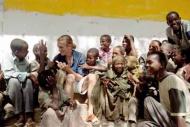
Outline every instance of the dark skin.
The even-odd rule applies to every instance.
[[[50,68],[54,66],[54,63],[50,61],[48,61],[47,53],[47,49],[46,42],[45,43],[42,39],[41,41],[38,42],[40,43],[38,43],[36,48],[34,52],[36,59],[36,60],[40,65],[40,69],[39,67],[38,73],[39,73],[45,70],[45,66],[48,66]]]
[[[178,31],[182,28],[180,26],[181,24],[181,17],[177,16],[175,13],[171,13],[167,18],[167,23],[174,31]]]
[[[18,61],[23,61],[27,55],[28,53],[28,45],[24,44],[22,48],[19,50],[14,51],[15,56],[20,60]],[[28,78],[32,80],[33,84],[36,85],[38,84],[38,80],[37,80],[36,76],[32,75],[34,74],[29,74]]]
[[[167,24],[171,27],[178,38],[181,39],[182,38],[181,35],[182,37],[181,32],[181,17],[178,16],[174,13],[170,13],[172,14],[168,15],[167,20]]]
[[[17,58],[20,62],[21,61],[25,60],[26,55],[27,57],[28,51],[28,45],[27,44],[23,44],[22,48],[19,50],[17,50],[13,51],[13,53]],[[36,76],[32,75],[34,74],[29,74],[27,78],[31,79],[34,85],[36,86],[38,84],[38,80],[37,80]],[[19,113],[19,118],[17,122],[15,123],[23,123],[24,121],[24,115],[22,112],[20,115]],[[32,123],[33,119],[32,121],[31,113],[26,113],[27,118],[26,119],[27,124],[28,123]]]
[[[106,51],[104,52],[109,52],[110,48],[109,48],[111,43],[109,39],[108,38],[103,36],[103,37],[100,38],[100,43],[102,50]]]
[[[58,91],[57,87],[56,86],[56,80],[54,76],[48,76],[46,80],[47,80],[49,88],[50,91],[52,96],[51,95],[52,103],[48,106],[55,110],[57,117],[61,120],[63,120],[64,114],[64,113],[59,110],[59,106],[60,94]]]
[[[56,80],[55,76],[48,76],[46,80],[47,80],[49,88],[50,91],[52,96],[51,95],[52,103],[48,106],[55,110],[57,117],[62,121],[64,117],[65,112],[63,112],[59,110],[59,106],[60,94],[58,88],[56,86]],[[75,103],[69,99],[68,102],[72,108],[73,107],[75,106]]]
[[[84,69],[90,70],[95,69],[93,70],[104,71],[106,70],[106,67],[98,65],[96,65],[96,61],[98,58],[97,54],[96,54],[89,52],[87,54],[86,63],[82,65],[78,65]]]
[[[147,59],[147,60],[146,64],[148,73],[151,74],[155,75],[157,80],[159,81],[163,80],[163,78],[168,76],[169,74],[166,70],[164,66],[160,64],[162,63],[159,62],[159,58],[158,57],[160,56],[154,55],[149,55]],[[181,116],[176,116],[174,117],[175,123],[177,126],[178,127],[186,127],[186,124],[184,118]]]

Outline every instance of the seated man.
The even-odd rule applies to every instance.
[[[159,81],[160,102],[157,101],[151,97],[147,97],[144,102],[145,112],[144,116],[146,121],[138,124],[138,127],[153,127],[151,126],[158,127],[189,127],[190,125],[190,107],[190,102],[189,97],[190,99],[190,94],[186,85],[184,81],[176,75],[172,73],[168,73],[166,70],[167,63],[167,59],[164,53],[159,52],[155,52],[148,55],[148,57],[146,63],[148,73],[152,75],[155,75],[157,80]]]

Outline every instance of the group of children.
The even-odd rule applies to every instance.
[[[111,48],[111,36],[105,34],[100,37],[100,48],[90,48],[87,52],[86,56],[75,50],[75,46],[70,35],[63,35],[57,39],[57,45],[59,52],[52,61],[47,57],[48,53],[46,45],[42,40],[33,47],[33,52],[36,59],[29,63],[26,58],[28,51],[28,46],[27,42],[21,39],[16,39],[12,40],[10,46],[12,52],[3,59],[2,70],[0,73],[0,109],[1,115],[0,124],[3,125],[4,120],[15,115],[17,119],[13,126],[18,127],[26,126],[27,127],[36,127],[35,122],[33,118],[34,114],[34,108],[39,107],[41,110],[41,117],[40,126],[43,127],[87,127],[101,125],[102,120],[117,122],[120,121],[125,121],[129,127],[150,127],[154,126],[171,127],[181,127],[190,126],[190,95],[189,91],[190,87],[190,25],[182,21],[178,13],[173,11],[167,14],[166,18],[169,26],[166,31],[168,39],[161,42],[158,40],[151,40],[149,47],[149,51],[141,56],[138,56],[134,43],[134,37],[131,35],[124,35],[122,44]],[[86,115],[79,113],[81,104],[87,104]],[[145,119],[145,121],[138,122],[138,119]]]

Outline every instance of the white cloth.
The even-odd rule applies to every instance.
[[[81,94],[82,95],[86,94],[87,90],[87,89],[83,91],[82,90],[83,85],[86,78],[87,77],[83,77],[79,82],[75,82],[74,87],[74,92],[77,93]]]

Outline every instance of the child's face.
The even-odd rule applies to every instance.
[[[107,37],[101,37],[100,42],[100,46],[101,44],[102,49],[108,49],[109,48],[111,43]]]
[[[180,28],[181,22],[181,18],[176,15],[176,14],[173,13],[171,14],[167,17],[167,23],[175,32],[175,30],[179,30]]]
[[[166,44],[161,46],[161,51],[166,55],[168,59],[171,58],[172,52],[173,50],[171,46],[169,45],[171,44]]]
[[[14,53],[17,58],[22,61],[23,60],[24,60],[28,53],[28,46],[25,46],[19,50],[15,51],[15,53]]]
[[[172,55],[172,59],[176,65],[180,65],[182,61],[183,58],[180,51],[178,49],[174,49]]]
[[[96,56],[94,53],[89,53],[91,52],[87,53],[86,63],[90,66],[95,66],[96,64],[97,57]]]
[[[160,51],[161,50],[159,45],[156,41],[152,41],[149,46],[149,53],[156,52],[156,51]]]
[[[190,82],[190,64],[188,64],[184,67],[183,72],[183,76],[186,81]]]
[[[123,55],[120,50],[119,48],[113,48],[112,57],[113,59],[115,56],[122,55]]]
[[[122,43],[122,47],[123,45],[124,49],[130,50],[131,49],[130,40],[126,37],[124,37]]]
[[[149,55],[147,58],[146,62],[146,66],[148,74],[153,75],[157,74],[162,67],[161,63],[160,63],[157,55]]]
[[[115,73],[120,75],[121,74],[122,74],[125,68],[125,62],[120,60],[119,61],[115,61],[113,65],[113,69]]]

